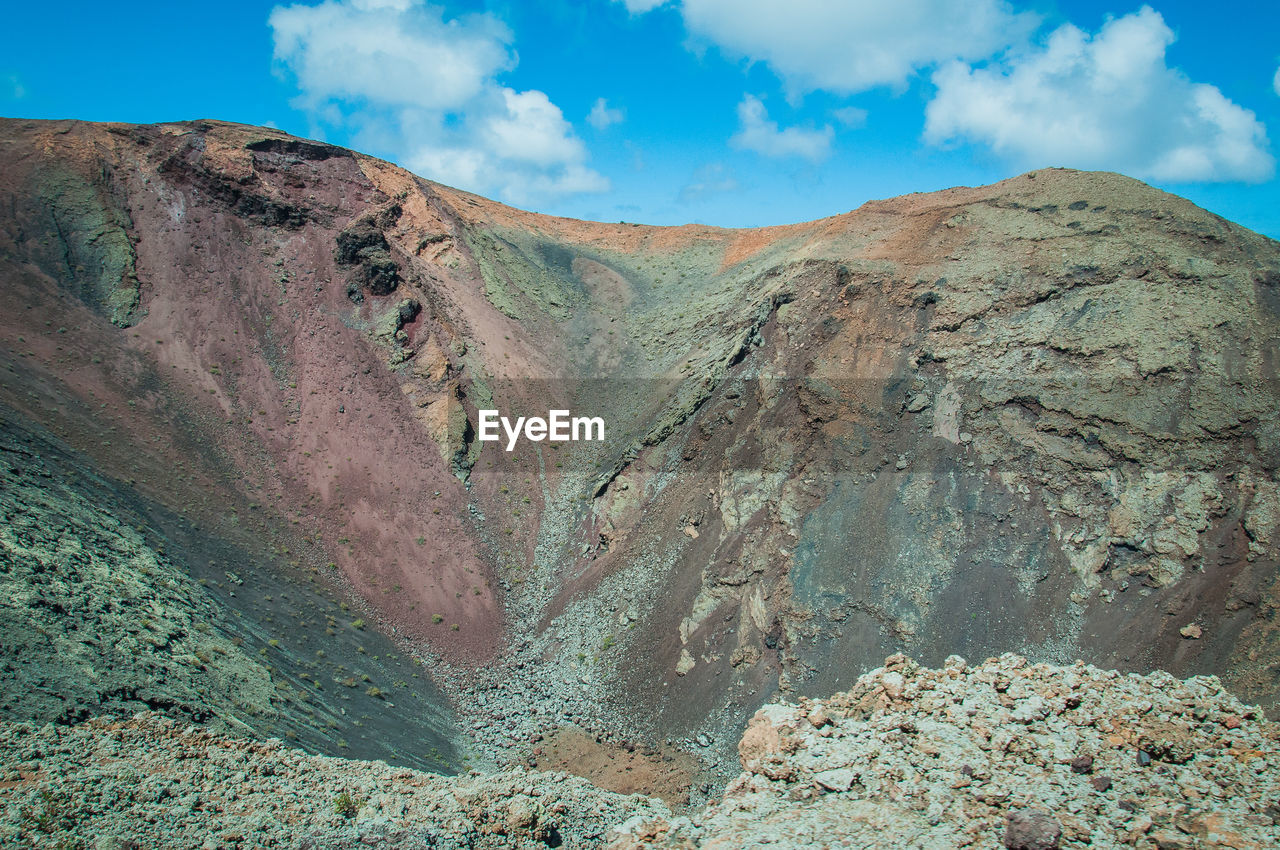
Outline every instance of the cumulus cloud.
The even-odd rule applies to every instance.
[[[737,108],[740,130],[729,140],[732,147],[753,151],[769,157],[782,157],[797,156],[816,161],[824,158],[830,153],[830,146],[834,133],[830,124],[817,131],[792,127],[781,129],[775,121],[769,119],[765,105],[758,97],[747,93]]]
[[[1230,101],[1215,86],[1194,83],[1166,63],[1165,51],[1176,38],[1158,13],[1146,6],[1136,13],[1109,21],[1093,36],[1070,24],[1059,27],[1043,44],[979,69],[957,61],[943,66],[932,76],[938,92],[926,109],[925,139],[936,144],[959,139],[981,143],[1025,166],[1056,165],[1116,170],[1141,178],[1168,181],[1266,180],[1274,173],[1274,162],[1267,150],[1265,128],[1252,112]]]
[[[605,98],[601,97],[596,100],[587,118],[588,123],[598,130],[603,130],[612,125],[624,121],[624,114],[622,110],[609,107]]]
[[[559,110],[542,91],[517,92],[504,87],[501,91],[505,109],[486,117],[483,126],[484,139],[488,149],[502,158],[524,162],[543,167],[585,159],[585,148]]]
[[[273,33],[275,60],[295,78],[300,93],[296,102],[320,124],[344,125],[394,151],[401,163],[431,179],[523,204],[542,202],[564,194],[607,190],[609,181],[586,165],[588,152],[561,111],[542,91],[517,91],[499,84],[498,76],[516,65],[511,33],[501,21],[486,12],[447,19],[443,10],[416,0],[326,0],[318,5],[276,6],[268,20]]]
[[[882,85],[901,86],[918,69],[954,59],[976,60],[993,54],[1033,28],[1036,20],[1030,15],[1014,14],[1003,0],[899,0],[893,3],[851,2],[832,3],[827,0],[793,0],[784,4],[771,0],[683,0],[683,17],[690,32],[724,48],[727,52],[767,63],[785,82],[793,94],[820,89],[837,93],[854,93]]]
[[[291,69],[305,99],[323,103],[332,99],[388,102],[431,109],[457,108],[479,94],[488,78],[515,65],[509,48],[511,34],[501,22],[486,14],[445,22],[441,10],[427,7],[415,10],[405,1],[351,0],[347,2],[324,2],[317,6],[298,5],[274,8],[268,20],[275,36],[274,55]]]

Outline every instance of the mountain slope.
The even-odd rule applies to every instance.
[[[533,215],[438,185],[366,156],[266,130],[214,122],[137,126],[5,121],[0,129],[0,268],[5,290],[0,397],[7,429],[42,429],[90,473],[181,518],[200,539],[236,549],[244,567],[348,594],[354,610],[324,627],[342,635],[382,627],[423,658],[489,756],[504,762],[528,754],[527,738],[568,722],[625,736],[701,740],[727,756],[745,717],[773,693],[840,688],[899,649],[929,663],[1015,650],[1039,659],[1222,675],[1250,700],[1276,704],[1277,351],[1280,245],[1120,175],[1045,170],[989,186],[881,201],[819,222],[753,230],[590,223]],[[605,442],[501,446],[476,439],[480,408],[517,417],[559,408],[606,419]],[[323,688],[342,688],[353,664],[323,660],[321,643],[296,651]]]

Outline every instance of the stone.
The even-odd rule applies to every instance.
[[[1060,824],[1047,810],[1031,808],[1013,812],[1007,816],[1003,845],[1010,850],[1054,850],[1058,847],[1063,832]]]
[[[884,673],[881,677],[881,684],[885,692],[890,698],[895,699],[900,698],[903,693],[905,682],[903,675],[895,671]]]
[[[828,713],[823,707],[819,706],[810,712],[808,716],[809,722],[816,728],[821,728],[831,723],[832,719]]]
[[[856,773],[848,768],[839,768],[818,772],[814,777],[815,781],[824,788],[833,792],[844,792],[850,790],[857,778]]]
[[[513,831],[527,830],[537,822],[537,813],[530,801],[523,797],[517,797],[508,804],[506,822],[508,830]]]

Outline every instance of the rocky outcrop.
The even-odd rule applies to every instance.
[[[348,295],[355,301],[362,301],[365,290],[374,295],[385,296],[395,290],[400,280],[399,265],[392,256],[384,231],[395,224],[402,212],[400,205],[393,204],[366,214],[351,223],[338,234],[336,241],[335,260],[339,267],[348,267]]]
[[[140,283],[136,273],[136,255],[127,203],[118,194],[109,174],[86,172],[67,162],[48,161],[29,171],[24,188],[30,199],[37,201],[28,229],[15,234],[25,253],[38,263],[58,284],[113,324],[126,329],[141,318]]]
[[[956,656],[934,671],[897,655],[861,678],[851,690],[822,699],[767,706],[755,714],[738,746],[744,772],[730,784],[721,800],[690,816],[650,820],[634,815],[611,846],[621,848],[657,846],[723,848],[765,845],[784,847],[846,845],[877,848],[1004,847],[1019,850],[1085,847],[1195,848],[1265,848],[1280,842],[1280,814],[1273,802],[1280,791],[1280,728],[1228,694],[1214,676],[1180,681],[1167,674],[1125,675],[1084,665],[1052,667],[1007,654],[973,666]]]
[[[940,669],[924,669],[900,655],[890,658],[844,693],[761,708],[738,745],[743,772],[708,806],[676,815],[657,799],[608,792],[566,773],[518,770],[448,779],[375,763],[308,756],[277,741],[250,743],[146,713],[127,719],[103,717],[69,727],[0,723],[0,841],[35,847],[101,846],[534,848],[539,847],[738,847],[991,848],[1046,850],[1089,847],[1199,850],[1265,848],[1280,842],[1280,728],[1227,693],[1213,676],[1180,681],[1167,674],[1126,675],[1081,664],[1056,668],[1009,654],[971,666],[954,656]]]

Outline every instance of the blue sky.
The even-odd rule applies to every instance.
[[[603,220],[748,226],[806,220],[847,211],[869,199],[993,181],[1051,164],[1114,170],[1147,180],[1272,237],[1279,237],[1280,10],[1262,2],[1002,2],[998,0],[899,0],[895,3],[740,0],[552,0],[544,3],[333,0],[286,3],[227,1],[220,4],[130,3],[10,4],[0,42],[0,115],[142,122],[214,118],[274,126],[386,157],[426,176],[541,212]]]

